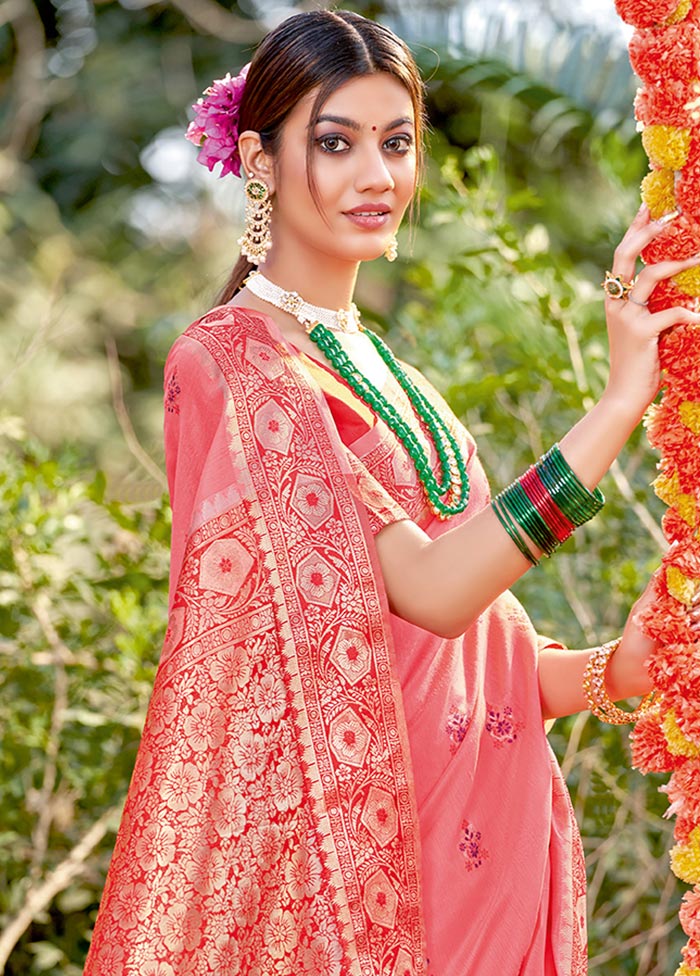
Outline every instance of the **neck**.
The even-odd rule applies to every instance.
[[[265,262],[259,266],[260,272],[271,281],[285,290],[297,292],[305,301],[318,306],[333,309],[349,308],[353,300],[353,295],[360,262],[340,261],[326,254],[285,253],[284,249],[273,246]]]

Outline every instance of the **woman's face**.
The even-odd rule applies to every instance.
[[[312,170],[317,192],[318,206],[311,193],[307,177],[307,150],[310,116],[316,92],[312,91],[298,103],[284,125],[280,152],[276,160],[272,226],[273,242],[278,242],[283,250],[290,246],[307,252],[355,262],[380,257],[398,227],[415,188],[417,163],[416,128],[411,95],[396,78],[384,72],[355,78],[334,91],[324,105],[313,131]]]

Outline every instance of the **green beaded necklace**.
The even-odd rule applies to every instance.
[[[413,462],[431,508],[439,518],[444,519],[463,511],[467,507],[469,495],[469,479],[465,462],[458,444],[449,427],[437,411],[403,369],[389,348],[378,335],[363,327],[365,333],[372,342],[384,362],[407,396],[415,413],[430,432],[440,464],[440,479],[436,479],[428,456],[414,432],[391,403],[357,368],[331,330],[320,322],[307,330],[309,336],[358,397],[374,410],[401,441]]]
[[[439,413],[405,372],[388,347],[379,336],[362,326],[354,304],[349,310],[334,310],[307,303],[297,292],[285,290],[268,279],[259,271],[252,271],[244,283],[253,294],[295,317],[327,359],[358,397],[374,410],[401,442],[412,460],[432,511],[442,520],[463,511],[467,507],[469,496],[469,479],[465,462],[455,437]],[[430,434],[438,457],[440,468],[439,480],[434,474],[429,457],[415,433],[385,396],[356,367],[335,335],[335,331],[355,333],[361,330],[365,332],[391,373],[407,396],[416,415]],[[322,318],[328,321],[328,325],[321,323]]]

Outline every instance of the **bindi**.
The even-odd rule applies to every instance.
[[[376,131],[377,130],[377,126],[376,125],[372,125],[372,131]]]

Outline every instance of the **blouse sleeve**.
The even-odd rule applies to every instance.
[[[350,450],[346,449],[347,458],[355,479],[355,493],[357,500],[364,509],[367,515],[372,534],[376,535],[382,528],[396,521],[410,519],[410,515],[403,508],[387,491],[360,460]]]

